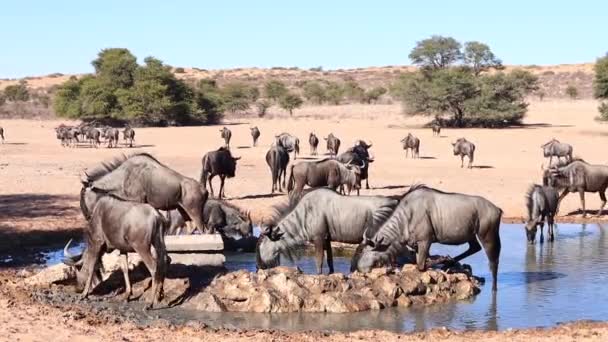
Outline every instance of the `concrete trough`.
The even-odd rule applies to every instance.
[[[169,235],[165,237],[166,250],[170,253],[221,253],[224,248],[223,240],[220,234],[203,234],[201,235]]]

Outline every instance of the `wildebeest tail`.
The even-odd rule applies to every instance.
[[[163,278],[167,268],[171,261],[167,253],[165,241],[165,235],[169,227],[170,222],[166,220],[164,215],[158,210],[156,210],[157,215],[156,216],[158,228],[154,233],[152,241],[152,245],[156,252],[158,267],[158,272],[162,273]]]
[[[280,157],[279,153],[273,153],[272,168],[272,180],[273,188],[276,183],[280,181],[279,177],[280,177],[281,166],[280,163]]]
[[[301,153],[300,152],[299,146],[300,142],[298,138],[296,138],[294,144],[294,150],[296,155]]]
[[[81,189],[80,194],[80,207],[83,214],[83,215],[87,221],[89,221],[91,217],[91,214],[88,209],[86,205],[85,198],[85,193],[87,188],[83,186]]]
[[[200,179],[200,183],[206,188],[207,179],[208,175],[207,168],[208,160],[207,155],[205,155],[202,160],[202,166]]]
[[[291,165],[290,172],[290,174],[288,182],[288,193],[292,192],[294,189],[295,185],[294,170],[294,166],[296,165]]]

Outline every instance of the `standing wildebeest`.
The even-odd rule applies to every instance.
[[[543,185],[549,185],[563,190],[558,200],[558,207],[562,199],[569,193],[579,192],[582,209],[583,217],[586,217],[586,211],[584,193],[589,192],[593,193],[598,192],[602,203],[598,212],[598,216],[602,215],[603,209],[606,203],[606,197],[605,193],[608,186],[608,166],[602,165],[591,165],[582,160],[576,159],[564,166],[556,166],[545,170],[543,177]]]
[[[283,188],[287,186],[285,184],[286,178],[286,174],[287,168],[289,161],[289,153],[282,146],[277,144],[273,144],[267,153],[265,158],[268,165],[271,171],[272,178],[272,182],[271,193],[275,193],[274,192],[276,188],[280,192],[282,191],[281,182],[281,175],[283,175]]]
[[[5,140],[4,135],[4,131],[3,127],[0,126],[0,137],[2,141],[2,144],[4,144]]]
[[[56,136],[57,139],[60,140],[61,144],[62,147],[69,146],[71,141],[70,138],[69,133],[70,129],[69,127],[64,125],[60,125],[60,126],[55,128]]]
[[[148,308],[156,304],[162,299],[164,279],[167,267],[168,257],[166,251],[164,239],[164,231],[166,227],[166,222],[160,212],[148,204],[123,201],[113,196],[88,188],[82,188],[81,206],[89,224],[84,232],[85,240],[87,245],[83,254],[79,256],[71,256],[68,251],[70,240],[64,249],[64,263],[79,268],[77,275],[78,288],[82,290],[81,298],[86,298],[92,289],[92,282],[97,272],[103,253],[119,250],[121,254],[121,267],[125,282],[125,300],[128,301],[132,293],[129,277],[127,253],[135,251],[139,254],[151,275],[153,299]]]
[[[327,137],[323,139],[327,141],[327,150],[330,155],[335,158],[339,151],[339,148],[341,143],[340,139],[336,137],[333,133],[330,133]]]
[[[257,126],[250,128],[252,139],[253,137],[253,145],[254,147],[257,146],[257,142],[261,134],[260,131]]]
[[[433,124],[431,125],[433,136],[440,136],[441,126],[438,122],[433,122]]]
[[[294,152],[294,160],[296,160],[297,156],[300,152],[299,143],[299,139],[296,137],[288,133],[282,133],[279,135],[275,136],[276,142],[277,145],[281,145],[284,148],[289,152]]]
[[[572,161],[573,146],[565,143],[560,143],[557,139],[553,138],[553,139],[546,143],[540,146],[543,150],[543,154],[545,158],[549,156],[549,166],[551,166],[552,159],[554,156],[558,158],[558,163],[563,156],[566,160],[568,162]]]
[[[221,138],[223,138],[225,143],[225,147],[228,148],[230,147],[230,142],[232,134],[231,130],[225,127],[224,127],[220,130],[221,136]]]
[[[119,130],[115,128],[110,127],[106,127],[103,132],[103,136],[108,142],[108,148],[114,147],[118,147],[119,135]]]
[[[525,227],[527,239],[530,244],[534,243],[538,226],[540,229],[540,243],[544,243],[543,228],[546,218],[548,225],[548,232],[550,237],[550,241],[554,241],[554,234],[553,230],[554,226],[554,218],[557,211],[558,201],[558,192],[552,187],[533,184],[528,189],[525,196],[527,213],[527,220],[525,223]]]
[[[311,132],[309,136],[310,154],[311,155],[317,155],[317,149],[319,141],[318,137],[312,132]]]
[[[148,153],[138,153],[127,157],[123,155],[113,160],[105,162],[95,168],[85,171],[81,180],[84,186],[106,192],[123,200],[149,204],[160,210],[167,210],[178,209],[185,218],[194,222],[196,228],[204,233],[203,209],[208,197],[206,189],[194,179],[186,177],[162,164]]]
[[[497,274],[501,245],[499,231],[502,210],[484,198],[455,193],[447,193],[421,185],[415,185],[408,190],[391,216],[375,232],[366,232],[364,240],[357,250],[352,260],[352,269],[368,273],[372,268],[387,265],[392,258],[404,248],[404,244],[416,251],[418,269],[423,272],[427,266],[426,262],[431,244],[435,242],[448,245],[470,244],[468,250],[452,259],[457,262],[481,250],[480,241],[488,257],[493,278],[492,290],[497,289]]]
[[[126,126],[123,131],[123,139],[125,142],[129,141],[129,147],[133,147],[133,143],[135,138],[135,132],[130,126]]]
[[[366,229],[372,230],[388,218],[398,202],[397,200],[376,196],[344,197],[329,189],[316,189],[304,195],[300,202],[280,217],[264,227],[256,249],[256,261],[258,269],[265,269],[278,266],[280,262],[280,253],[291,257],[293,251],[311,241],[315,247],[316,264],[318,273],[322,274],[323,250],[327,252],[327,263],[330,273],[334,272],[331,244],[332,241],[354,244],[361,242],[363,234]]]
[[[313,188],[326,186],[335,190],[342,185],[346,185],[349,195],[351,190],[360,188],[360,167],[349,163],[345,164],[333,159],[323,159],[323,160],[308,162],[302,162],[291,166],[290,177],[288,183],[288,192],[293,195],[292,198],[297,199],[301,196],[304,186],[308,185]]]
[[[219,193],[219,199],[225,197],[224,187],[225,179],[226,177],[231,178],[235,176],[236,165],[240,157],[233,157],[231,154],[229,149],[221,146],[218,150],[209,152],[204,155],[202,159],[202,168],[200,180],[201,184],[206,187],[208,181],[212,197],[214,193],[212,185],[212,179],[217,175],[219,175],[221,183]]]
[[[90,127],[86,132],[86,138],[89,142],[90,145],[95,147],[96,148],[102,143],[100,142],[101,132],[96,128]]]
[[[474,160],[475,146],[472,142],[470,142],[464,138],[460,138],[454,143],[452,143],[454,155],[460,155],[461,159],[461,169],[464,164],[464,157],[467,156],[469,160],[468,167],[470,169],[472,168],[472,164]]]
[[[419,158],[419,150],[420,142],[419,138],[416,137],[410,133],[408,133],[408,135],[404,138],[401,141],[403,145],[403,149],[406,150],[406,158],[407,158],[409,150],[411,149],[412,151],[411,156],[412,154],[412,158]]]
[[[345,164],[350,162],[355,165],[362,165],[361,170],[361,180],[366,180],[366,189],[370,189],[368,181],[369,177],[369,169],[370,163],[374,162],[374,158],[370,155],[369,150],[372,146],[371,141],[368,145],[364,140],[357,140],[354,146],[338,156],[337,160]]]

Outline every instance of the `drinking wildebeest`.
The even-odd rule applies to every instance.
[[[127,140],[129,143],[129,147],[133,148],[133,144],[135,136],[135,132],[130,126],[126,126],[123,131],[123,141],[124,139],[126,145]]]
[[[434,121],[432,125],[431,125],[433,136],[440,136],[441,126],[439,123],[435,122]]]
[[[0,137],[2,141],[2,144],[4,144],[5,140],[4,134],[4,130],[3,127],[0,127]]]
[[[101,143],[100,139],[101,135],[101,132],[96,128],[92,128],[91,126],[86,132],[86,138],[89,142],[90,145],[95,147],[96,149]]]
[[[385,197],[373,196],[345,197],[329,189],[316,189],[304,195],[297,205],[287,209],[285,213],[279,213],[280,217],[265,225],[258,241],[256,252],[256,261],[258,269],[265,269],[279,266],[281,253],[290,257],[300,248],[310,241],[314,244],[317,270],[320,275],[322,273],[323,251],[326,251],[329,274],[334,272],[331,244],[332,241],[354,244],[361,242],[363,234],[366,229],[372,230],[388,218],[399,201]]]
[[[235,176],[236,164],[241,157],[233,157],[231,154],[229,149],[225,147],[220,147],[218,150],[209,152],[204,155],[202,159],[202,166],[200,182],[206,189],[207,181],[209,184],[211,196],[214,196],[214,191],[212,185],[212,180],[217,174],[220,178],[221,184],[220,182],[219,199],[225,197],[224,187],[225,179],[226,177],[231,178]]]
[[[128,157],[123,155],[112,160],[104,162],[92,169],[85,171],[81,180],[83,186],[104,191],[123,200],[149,204],[160,210],[168,210],[177,209],[188,221],[192,220],[196,228],[204,233],[203,209],[208,197],[208,193],[204,187],[194,179],[186,177],[162,164],[148,153],[137,153]]]
[[[324,159],[319,161],[301,162],[291,166],[290,177],[288,183],[288,192],[293,199],[297,199],[301,196],[304,186],[308,185],[313,188],[326,186],[334,190],[342,185],[346,185],[349,194],[354,189],[359,190],[361,178],[360,166],[349,163],[345,164],[333,159]]]
[[[472,168],[472,164],[474,160],[475,146],[472,142],[470,142],[464,138],[460,138],[454,143],[452,143],[454,156],[459,155],[461,158],[461,169],[464,164],[464,157],[467,156],[469,160],[468,167],[470,169]]]
[[[277,145],[281,145],[284,148],[289,152],[294,152],[294,160],[296,160],[297,156],[300,152],[299,145],[299,139],[296,137],[288,133],[282,133],[279,135],[275,135],[276,143]]]
[[[339,151],[339,148],[341,143],[340,139],[336,137],[333,133],[330,133],[327,137],[323,139],[327,141],[327,150],[330,155],[335,158]]]
[[[488,257],[493,278],[493,291],[497,289],[497,273],[501,246],[499,232],[502,210],[483,197],[452,193],[447,193],[421,185],[415,185],[407,191],[390,217],[374,232],[365,232],[363,241],[353,256],[352,269],[368,273],[372,268],[388,265],[390,260],[404,249],[404,244],[416,251],[417,266],[420,271],[426,270],[426,262],[431,244],[435,242],[450,245],[470,244],[468,250],[452,259],[457,262],[481,250],[480,242]]]
[[[108,148],[114,147],[118,147],[119,135],[119,130],[115,128],[110,127],[106,127],[103,132],[103,136],[108,142]]]
[[[313,133],[311,132],[309,136],[310,154],[311,155],[317,155],[317,149],[319,141],[318,137]]]
[[[554,156],[558,158],[558,163],[563,156],[566,160],[568,162],[572,161],[573,146],[565,143],[560,143],[557,139],[553,138],[553,139],[546,143],[540,146],[543,150],[543,154],[545,158],[549,157],[549,166],[551,166],[552,159]]]
[[[220,130],[221,136],[221,138],[223,138],[225,142],[225,147],[228,148],[230,147],[230,142],[232,134],[232,133],[229,128],[224,127]]]
[[[260,131],[257,126],[250,128],[252,139],[253,137],[253,145],[254,147],[257,146],[257,142],[261,134]]]
[[[409,150],[411,149],[412,153],[411,151],[412,158],[419,158],[419,152],[420,140],[416,137],[411,134],[412,133],[407,133],[409,134],[404,138],[401,141],[403,145],[403,149],[406,150],[406,158],[407,158]]]
[[[121,267],[125,282],[125,300],[128,301],[132,293],[129,277],[127,253],[135,251],[139,254],[151,275],[153,299],[148,308],[154,307],[162,298],[163,292],[163,284],[166,272],[168,260],[164,239],[164,232],[167,223],[159,211],[148,204],[124,201],[110,195],[88,188],[82,188],[82,194],[84,199],[83,212],[88,222],[84,234],[86,245],[84,253],[78,256],[71,256],[68,251],[70,240],[64,249],[64,264],[77,267],[77,274],[78,288],[83,289],[81,297],[85,299],[92,290],[92,281],[96,274],[103,254],[118,250],[121,254]],[[91,207],[92,211],[88,212]]]
[[[540,243],[544,242],[543,228],[546,219],[548,226],[548,230],[550,241],[554,241],[554,218],[557,211],[558,201],[558,193],[555,188],[548,186],[541,186],[533,183],[528,189],[525,196],[527,213],[527,220],[525,223],[525,227],[527,239],[530,244],[534,243],[536,237],[537,227],[540,227]]]
[[[362,165],[361,170],[361,180],[366,180],[366,189],[370,189],[368,181],[369,177],[369,171],[370,163],[374,162],[374,158],[370,155],[369,150],[372,146],[371,141],[368,145],[364,140],[357,140],[354,146],[338,156],[337,160],[345,164],[350,162],[355,165]]]
[[[555,166],[545,170],[543,176],[543,185],[553,186],[559,190],[563,190],[558,199],[558,209],[560,201],[569,193],[579,192],[582,209],[583,217],[586,217],[585,196],[585,192],[593,193],[598,192],[602,203],[598,212],[598,216],[602,215],[604,207],[606,203],[606,197],[605,193],[608,186],[608,166],[602,165],[591,165],[580,159],[576,159],[564,166]]]
[[[289,162],[289,153],[282,146],[277,144],[273,144],[267,153],[265,158],[268,165],[271,171],[272,181],[271,194],[278,188],[279,193],[285,187],[287,166]],[[281,188],[281,174],[283,177],[283,184]]]

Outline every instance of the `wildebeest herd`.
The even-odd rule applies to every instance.
[[[77,126],[70,126],[62,124],[55,128],[56,138],[60,141],[62,146],[67,147],[76,147],[80,145],[88,146],[98,148],[102,143],[101,139],[103,138],[108,148],[118,147],[119,143],[120,131],[116,128],[108,126],[99,126],[93,123],[92,124],[83,123]],[[122,132],[124,146],[125,145],[132,147],[135,140],[135,130],[129,126],[125,126]]]
[[[485,249],[493,279],[492,290],[497,290],[497,274],[501,245],[499,230],[503,211],[484,197],[445,192],[423,185],[412,185],[404,194],[397,196],[358,196],[364,179],[369,190],[369,168],[375,159],[371,153],[372,143],[360,139],[340,154],[341,140],[332,133],[326,137],[328,158],[294,163],[288,168],[292,151],[294,162],[300,152],[300,139],[288,133],[277,134],[265,157],[271,173],[271,193],[287,189],[289,196],[288,204],[275,208],[275,216],[261,223],[261,232],[255,249],[257,267],[262,269],[279,266],[281,254],[291,259],[302,245],[313,244],[318,272],[322,272],[324,253],[330,273],[334,271],[331,242],[358,244],[351,262],[351,271],[369,272],[373,268],[393,265],[400,256],[409,256],[421,271],[434,264],[428,261],[430,246],[434,243],[453,245],[468,244],[468,249],[452,259],[440,260],[444,267]],[[120,157],[86,171],[81,180],[81,210],[88,223],[84,233],[85,249],[81,256],[70,255],[66,245],[64,262],[78,268],[78,285],[84,289],[81,296],[88,296],[92,282],[99,279],[98,270],[101,254],[116,249],[122,253],[127,297],[131,294],[126,259],[128,251],[140,254],[153,279],[154,297],[152,306],[162,297],[164,275],[170,262],[164,243],[164,234],[220,233],[225,237],[250,237],[253,231],[253,223],[249,214],[222,200],[225,196],[225,178],[235,177],[238,157],[232,155],[230,147],[231,131],[225,127],[220,130],[224,145],[202,157],[200,182],[176,172],[144,152]],[[542,146],[544,157],[550,158],[549,165],[542,173],[543,185],[532,184],[525,194],[525,205],[528,217],[525,223],[526,239],[533,244],[539,226],[541,231],[540,243],[544,241],[543,224],[548,221],[550,242],[554,239],[553,225],[560,201],[570,192],[579,192],[585,215],[584,192],[599,192],[602,203],[600,215],[606,202],[605,191],[608,186],[608,166],[592,165],[572,156],[572,147],[554,139]],[[114,130],[63,126],[55,131],[68,144],[93,136],[104,136],[115,147],[118,132]],[[466,155],[471,169],[474,159],[475,145],[463,137],[452,143],[454,155],[461,156],[461,168]],[[402,141],[403,149],[412,149],[412,157],[419,157],[420,139],[409,133]],[[217,199],[208,198],[207,183],[212,197],[216,195],[210,182],[216,174],[221,179]],[[310,155],[316,155],[319,140],[313,132],[309,134]],[[261,134],[258,127],[250,127],[254,147]],[[432,125],[433,135],[439,135],[441,126]],[[552,163],[551,157],[558,157],[558,163]],[[357,196],[349,196],[352,190],[357,190]]]

